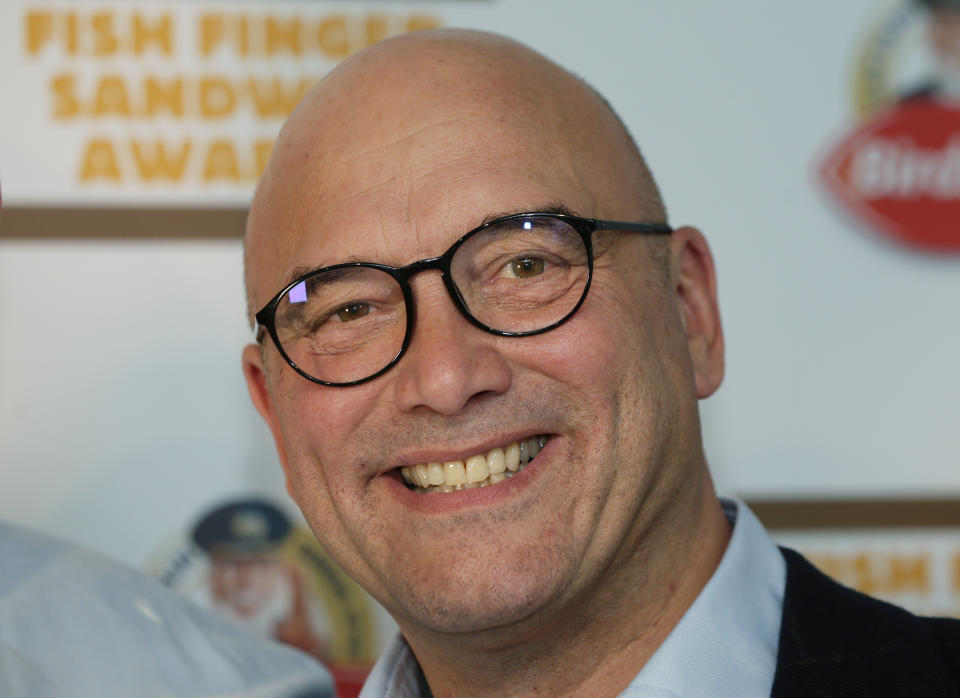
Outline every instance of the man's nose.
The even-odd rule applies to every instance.
[[[412,283],[416,309],[416,322],[408,350],[393,370],[395,382],[395,396],[399,408],[407,412],[423,407],[444,415],[460,414],[471,402],[486,396],[500,394],[508,389],[512,380],[512,369],[495,345],[502,340],[473,326],[459,311],[445,289],[439,274],[429,272],[417,277]]]

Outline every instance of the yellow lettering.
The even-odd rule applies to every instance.
[[[40,52],[43,47],[53,36],[53,20],[51,11],[31,11],[26,13],[24,20],[25,24],[24,30],[26,41],[26,47],[28,55],[35,55]]]
[[[371,45],[388,37],[389,35],[389,25],[387,16],[374,14],[367,17],[365,21],[365,37],[367,46]]]
[[[112,12],[100,12],[94,13],[91,18],[90,26],[92,30],[94,42],[93,47],[93,55],[99,57],[115,55],[118,51],[119,43],[114,30],[114,17]]]
[[[930,592],[932,586],[930,560],[928,555],[913,556],[879,555],[862,552],[857,554],[845,555],[815,555],[810,558],[824,573],[843,583],[869,594],[888,594]],[[960,592],[960,554],[954,559],[954,587]]]
[[[115,116],[129,117],[131,112],[125,83],[122,77],[114,75],[108,75],[100,78],[95,95],[92,113],[94,117]]]
[[[174,50],[174,26],[172,13],[164,13],[158,16],[149,16],[140,12],[119,13],[112,10],[102,10],[85,13],[38,10],[24,13],[24,38],[26,51],[30,55],[36,55],[53,44],[70,56],[82,54],[100,58],[116,56],[125,52],[140,55],[154,48],[165,55],[172,55]]]
[[[274,140],[259,140],[254,143],[255,165],[255,174],[258,179],[265,171],[274,144]]]
[[[887,581],[887,590],[893,592],[925,592],[930,590],[929,567],[928,560],[925,556],[915,557],[905,557],[893,555],[890,560],[890,575]]]
[[[163,55],[170,56],[173,52],[173,28],[171,16],[167,14],[163,14],[152,23],[138,12],[133,14],[131,26],[133,50],[136,55],[141,55],[149,48],[151,44],[155,44],[157,48]]]
[[[346,16],[342,15],[333,15],[320,22],[317,26],[316,34],[317,44],[321,51],[329,57],[338,59],[346,57],[350,52],[349,37]]]
[[[144,111],[146,116],[152,117],[162,110],[169,112],[173,116],[182,117],[184,113],[183,100],[183,78],[173,78],[165,80],[151,76],[146,76],[143,83],[144,93]]]
[[[255,111],[260,118],[287,117],[309,88],[313,81],[302,77],[295,86],[288,87],[280,78],[275,77],[268,80],[258,80],[252,77],[248,81],[248,86]]]
[[[301,55],[302,51],[300,39],[300,21],[299,17],[288,20],[281,20],[268,15],[265,20],[265,55],[271,56],[284,50],[295,56]]]
[[[112,143],[105,139],[91,139],[86,145],[78,178],[83,182],[100,179],[110,180],[119,183],[121,179],[120,171],[117,162],[116,155]]]
[[[438,28],[441,24],[439,19],[437,17],[426,15],[414,15],[409,17],[406,23],[406,29],[408,32],[420,30]]]
[[[175,155],[168,153],[167,144],[158,139],[151,144],[142,143],[133,139],[130,143],[133,158],[141,180],[147,182],[159,179],[178,181],[183,178],[191,148],[191,143],[186,140],[180,143],[179,151]]]
[[[203,180],[208,183],[217,180],[227,180],[238,183],[241,179],[235,150],[231,142],[224,140],[214,140],[210,145],[207,151],[203,172]]]
[[[809,555],[810,561],[826,575],[838,581],[844,582],[843,566],[842,562],[837,558],[830,555],[823,554],[821,555]]]
[[[199,51],[201,56],[207,56],[214,52],[224,39],[224,25],[223,16],[219,14],[203,14],[199,20]]]
[[[66,40],[65,44],[67,55],[77,55],[79,52],[79,23],[77,17],[73,13],[69,13],[65,18],[66,30]]]
[[[240,56],[257,55],[268,57],[278,55],[300,56],[312,52],[336,60],[344,58],[354,51],[398,33],[441,27],[440,18],[426,14],[394,15],[382,13],[348,14],[340,12],[306,19],[299,15],[206,13],[200,16],[197,24],[198,52],[203,57],[226,47]]]
[[[226,80],[219,78],[203,78],[200,83],[200,99],[201,113],[204,118],[212,119],[224,117],[233,111],[236,104],[236,100],[233,88]]]
[[[54,99],[53,110],[53,119],[68,119],[78,117],[80,106],[75,94],[76,76],[68,73],[53,75],[50,84]]]
[[[854,577],[854,584],[855,588],[867,594],[874,594],[877,588],[877,584],[872,569],[869,556],[865,553],[859,553],[851,560]]]
[[[238,51],[241,56],[247,56],[251,54],[250,37],[250,28],[248,18],[244,16],[241,16],[238,21],[238,37],[237,41]]]

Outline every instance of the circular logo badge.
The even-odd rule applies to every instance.
[[[373,600],[328,557],[308,528],[296,525],[281,505],[259,496],[219,503],[199,515],[192,527],[177,536],[148,562],[148,572],[189,599],[212,610],[256,635],[271,637],[313,655],[331,669],[341,696],[356,695],[377,655],[378,645],[375,629]]]
[[[854,218],[896,242],[933,252],[960,252],[960,124],[960,0],[906,0],[890,10],[866,37],[857,55],[852,86],[853,106],[859,121],[821,160],[819,177],[834,200]]]

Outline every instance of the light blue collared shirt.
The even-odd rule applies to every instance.
[[[626,698],[747,698],[769,696],[774,680],[787,567],[782,555],[753,513],[740,500],[721,500],[726,515],[733,525],[733,533],[720,563],[707,584],[662,644],[620,696]],[[408,645],[398,634],[375,665],[362,690],[359,698],[423,698],[427,695],[420,670]]]

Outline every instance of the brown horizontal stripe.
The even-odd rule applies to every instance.
[[[0,214],[0,238],[37,239],[69,239],[238,238],[243,234],[247,212],[246,208],[159,208],[29,207],[4,206]]]
[[[246,208],[177,208],[7,207],[0,211],[0,238],[39,239],[66,239],[237,238],[243,234],[247,212]],[[960,499],[855,499],[803,500],[753,499],[746,502],[768,529],[906,528],[960,527]]]
[[[767,528],[776,530],[795,529],[908,528],[960,527],[960,499],[887,499],[771,500],[752,499],[746,503]]]

